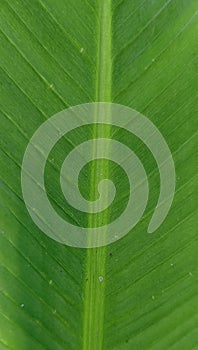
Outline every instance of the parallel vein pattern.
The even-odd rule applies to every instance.
[[[198,6],[195,0],[74,0],[32,0],[1,0],[0,12],[0,216],[0,349],[21,350],[104,350],[108,349],[117,350],[196,350],[198,342],[197,326],[198,304],[197,236],[195,187],[197,183],[197,170],[195,157],[198,101],[197,97],[198,67]],[[148,150],[134,137],[114,128],[87,128],[66,137],[62,147],[57,154],[59,159],[79,141],[104,135],[124,143],[134,151],[144,164],[149,181],[150,194],[148,206],[139,224],[124,238],[109,246],[97,249],[77,249],[63,246],[45,236],[34,224],[28,214],[23,201],[20,180],[21,164],[24,152],[31,136],[44,121],[57,112],[70,106],[95,101],[110,101],[132,107],[147,116],[161,131],[171,150],[175,163],[177,178],[175,199],[171,210],[165,222],[152,236],[145,232],[154,209],[159,191],[159,175],[154,161]],[[76,213],[68,206],[60,202],[57,188],[53,182],[57,177],[59,162],[51,156],[47,163],[52,174],[49,186],[49,196],[57,210],[63,211],[66,219],[79,225],[84,221],[84,216]],[[118,178],[120,195],[116,212],[107,211],[103,217],[88,218],[88,227],[108,221],[119,211],[128,191],[122,178]],[[105,162],[93,165],[89,179],[88,195],[92,198],[96,195],[94,182],[97,174],[102,172],[106,177],[112,176],[110,163]],[[88,185],[85,175],[82,179],[82,188]]]

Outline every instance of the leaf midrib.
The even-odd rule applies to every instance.
[[[83,350],[101,350],[103,347],[103,335],[104,313],[105,285],[105,268],[106,248],[104,247],[87,249],[86,266],[85,280],[84,301],[83,337]],[[112,37],[111,30],[111,0],[99,0],[98,5],[99,16],[98,39],[96,76],[95,95],[95,102],[111,102],[112,71],[112,64],[111,41]],[[101,164],[92,168],[90,188],[90,195],[94,197],[95,191],[94,181],[96,171],[100,171],[99,167],[103,169],[103,163],[99,163]],[[93,140],[100,136],[96,126],[93,131]],[[108,137],[110,131],[106,130],[104,125],[101,130],[102,134]],[[93,217],[90,215],[88,222],[88,228],[93,227]],[[104,218],[103,216],[103,221],[108,222],[108,212]],[[93,156],[96,151],[96,145],[93,144]],[[103,276],[103,281],[99,282],[99,276]],[[105,173],[108,178],[108,169],[105,169]],[[97,116],[94,121],[97,122]]]

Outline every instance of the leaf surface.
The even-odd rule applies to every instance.
[[[198,60],[197,54],[198,4],[193,0],[155,0],[151,1],[139,0],[58,0],[11,1],[1,0],[0,12],[0,152],[1,166],[0,185],[1,223],[0,276],[1,280],[0,295],[0,349],[25,350],[78,350],[124,349],[158,350],[197,349],[198,340],[197,327],[198,318],[197,255],[197,242],[195,188],[197,183],[195,153],[196,148]],[[145,167],[149,182],[149,202],[143,217],[133,230],[120,240],[108,246],[94,249],[80,249],[62,245],[49,238],[33,223],[24,204],[21,188],[21,166],[24,153],[30,138],[42,123],[56,113],[71,106],[96,101],[112,102],[128,106],[147,116],[157,127],[163,135],[172,153],[176,169],[176,192],[172,207],[165,221],[155,233],[147,235],[147,228],[158,199],[160,182],[155,162],[148,150],[137,138],[113,127],[105,126],[101,129],[95,126],[85,127],[64,138],[51,153],[46,166],[46,187],[54,208],[69,222],[90,227],[111,221],[124,210],[129,190],[125,174],[110,161],[93,162],[82,171],[80,182],[80,190],[87,199],[93,200],[98,195],[95,180],[98,174],[112,178],[117,185],[116,203],[101,215],[85,215],[67,205],[61,196],[58,181],[61,159],[77,144],[100,135],[113,138],[128,145],[138,155]]]

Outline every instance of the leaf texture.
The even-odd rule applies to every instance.
[[[127,350],[193,350],[198,349],[198,336],[197,332],[198,310],[197,236],[195,187],[197,183],[195,152],[196,146],[198,66],[198,45],[197,41],[198,23],[198,3],[193,0],[74,0],[36,0],[32,1],[2,0],[0,7],[0,155],[1,162],[0,187],[1,220],[0,229],[1,248],[0,253],[0,349],[25,350],[100,350],[104,349]],[[144,215],[138,225],[122,239],[106,247],[87,249],[74,248],[62,245],[47,237],[32,221],[23,202],[21,187],[21,166],[24,153],[30,138],[40,125],[54,114],[71,106],[96,101],[113,102],[128,106],[146,115],[159,129],[168,143],[175,163],[177,180],[175,198],[168,216],[160,228],[153,234],[147,234],[148,224],[155,207],[159,191],[159,175],[153,157],[139,140],[126,134],[121,130],[106,127],[102,130],[89,126],[65,138],[48,160],[46,174],[48,192],[55,209],[61,212],[66,220],[91,227],[94,222],[108,221],[122,211],[128,191],[127,182],[122,173],[109,162],[93,164],[87,169],[88,177],[82,174],[81,191],[92,200],[96,192],[93,174],[103,170],[104,175],[114,177],[118,188],[116,207],[108,209],[102,218],[83,215],[65,204],[60,195],[57,182],[61,157],[75,145],[99,134],[116,139],[129,145],[143,162],[149,181],[149,202]]]

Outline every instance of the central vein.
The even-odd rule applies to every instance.
[[[104,246],[99,248],[87,249],[86,272],[85,287],[84,310],[83,337],[83,350],[102,350],[103,346],[104,305],[106,277],[105,276],[105,269],[106,249]],[[96,91],[95,98],[96,102],[111,102],[112,67],[111,42],[112,35],[111,28],[111,0],[99,0],[99,17],[98,40],[97,65],[96,76]],[[94,183],[97,172],[102,172],[107,179],[109,170],[101,161],[97,166],[97,161],[96,164],[92,169],[91,175],[90,194],[92,198],[94,198],[95,187]],[[110,132],[111,131],[103,126],[99,131],[97,127],[94,128],[93,133],[93,139],[101,136],[104,137],[108,137]],[[102,222],[108,224],[108,210],[105,214],[97,219],[97,225],[100,226]],[[93,216],[90,215],[88,222],[88,227],[93,227],[95,223],[94,222]],[[93,145],[93,155],[97,153],[97,149]],[[110,121],[110,112],[106,117]],[[97,113],[96,116],[93,122],[97,122]]]

